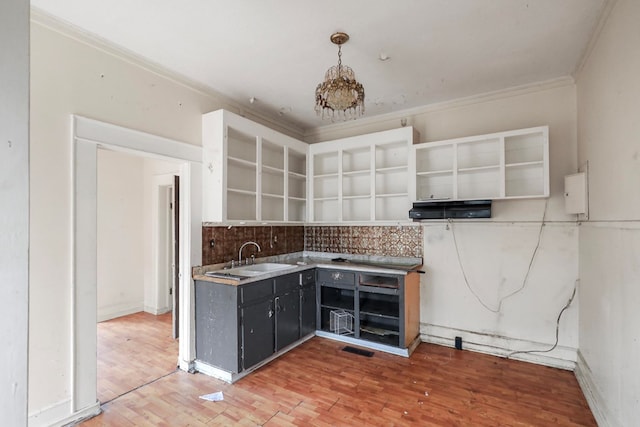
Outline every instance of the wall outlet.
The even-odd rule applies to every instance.
[[[462,350],[462,337],[456,336],[455,339],[455,348],[458,350]]]

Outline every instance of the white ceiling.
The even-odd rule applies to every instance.
[[[109,0],[31,0],[31,4],[42,11],[178,74],[182,75],[232,99],[241,105],[306,131],[328,124],[317,117],[314,111],[314,91],[327,69],[337,63],[337,48],[328,39],[334,31],[346,31],[352,39],[343,47],[343,63],[353,68],[357,78],[365,87],[367,117],[571,75],[579,63],[607,0],[311,0]],[[379,61],[380,54],[388,56],[389,60]]]

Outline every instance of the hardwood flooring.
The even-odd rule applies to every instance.
[[[157,316],[148,313],[140,312],[134,314],[98,323],[97,328],[97,352],[98,400],[102,403],[108,402],[121,395],[176,370],[178,355],[178,341],[172,338],[172,317],[171,312]]]
[[[377,352],[371,358],[342,351],[344,344],[323,338],[315,337],[234,384],[228,384],[204,375],[177,371],[103,405],[103,414],[81,424],[87,427],[98,426],[405,426],[597,426],[572,372],[422,343],[409,359]],[[225,400],[216,403],[202,400],[199,396],[222,390]]]

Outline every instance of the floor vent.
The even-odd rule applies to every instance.
[[[345,346],[342,350],[343,351],[351,353],[368,357],[372,357],[374,354],[374,352],[357,348],[349,346]]]

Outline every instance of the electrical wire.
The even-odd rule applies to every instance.
[[[501,311],[502,303],[507,299],[517,294],[523,290],[526,285],[535,259],[539,249],[547,212],[548,200],[545,200],[545,205],[535,247],[531,256],[526,273],[523,279],[522,284],[519,288],[501,298],[496,309],[494,309],[487,305],[474,290],[470,284],[463,266],[460,254],[452,219],[448,219],[448,223],[451,225],[451,229],[458,262],[461,271],[466,285],[469,290],[484,308],[493,313],[498,313]]]
[[[564,312],[568,309],[572,302],[575,296],[577,289],[578,279],[577,279],[574,286],[573,291],[571,296],[567,302],[561,310],[557,318],[556,326],[555,341],[553,345],[549,349],[543,350],[531,350],[515,351],[510,353],[505,357],[510,358],[514,355],[519,354],[542,353],[547,353],[553,351],[557,347],[559,340],[559,327],[561,318]]]

